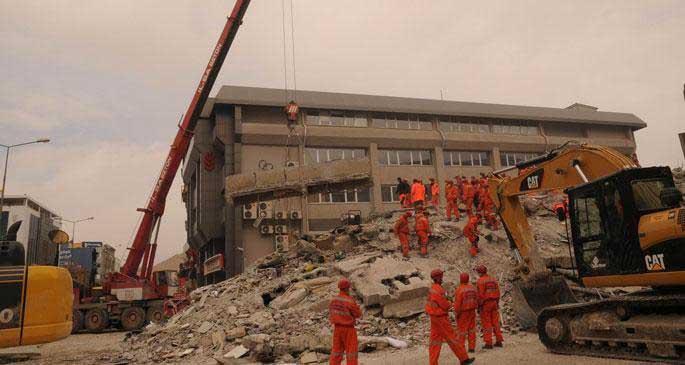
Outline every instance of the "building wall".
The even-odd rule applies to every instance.
[[[8,220],[7,225],[3,224],[0,228],[4,232],[6,228],[18,221],[23,221],[17,235],[17,241],[24,245],[26,256],[26,262],[30,264],[43,265],[56,265],[57,246],[51,243],[48,237],[49,232],[59,228],[54,222],[55,215],[29,198],[24,198],[6,197],[3,209],[3,216],[2,221]]]

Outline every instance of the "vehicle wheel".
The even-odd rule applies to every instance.
[[[568,326],[563,319],[556,317],[551,317],[546,320],[544,324],[544,330],[546,337],[550,340],[555,343],[561,343],[565,342],[569,334]]]
[[[91,332],[100,332],[109,326],[109,320],[108,315],[103,309],[95,308],[87,311],[84,318],[84,325],[87,330]]]
[[[136,330],[142,328],[145,322],[145,312],[142,308],[138,307],[130,307],[123,310],[120,320],[122,328],[128,331]]]
[[[615,310],[615,311],[617,315],[621,321],[625,321],[629,319],[631,317],[631,313],[629,309],[626,306],[622,305],[618,305]]]
[[[76,333],[82,330],[84,326],[84,314],[80,311],[75,309],[73,310],[72,319],[73,323],[72,328],[72,334]]]
[[[160,307],[149,307],[147,310],[146,316],[146,320],[151,323],[159,323],[163,322],[164,318],[164,312],[162,308]]]

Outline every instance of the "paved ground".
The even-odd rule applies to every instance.
[[[82,334],[71,336],[61,341],[44,345],[0,350],[0,360],[3,354],[22,352],[40,353],[40,357],[22,363],[27,365],[42,364],[58,365],[67,364],[112,364],[113,353],[120,349],[120,345],[125,333],[115,332],[100,334]],[[511,335],[505,339],[505,348],[486,351],[478,349],[475,355],[477,364],[530,364],[534,365],[553,364],[557,365],[568,364],[607,365],[612,364],[628,365],[639,364],[634,362],[603,359],[575,356],[566,356],[549,353],[538,340],[536,335],[528,334]],[[389,365],[411,365],[428,363],[428,349],[422,345],[405,350],[387,351],[360,355],[360,364]],[[456,359],[447,346],[443,346],[440,364],[456,364]]]

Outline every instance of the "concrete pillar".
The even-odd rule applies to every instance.
[[[433,156],[434,154],[434,161],[436,181],[438,182],[440,187],[440,191],[439,204],[442,206],[446,206],[445,191],[445,182],[444,182],[447,178],[444,166],[444,156],[442,147],[434,147]]]
[[[371,165],[371,170],[373,183],[372,190],[372,207],[375,212],[383,212],[383,206],[381,188],[381,182],[380,167],[378,161],[378,147],[377,143],[370,143],[369,148],[368,155]]]
[[[302,222],[301,229],[302,233],[309,233],[308,195],[305,187],[304,189],[300,200],[302,215]],[[298,147],[298,162],[300,166],[303,166],[305,162],[305,147],[303,143],[300,143]]]
[[[491,165],[495,171],[502,168],[499,147],[496,146],[492,148],[491,153],[491,160],[492,158]]]
[[[680,141],[683,152],[684,158],[685,156],[685,132],[681,133],[680,132],[679,137]]]

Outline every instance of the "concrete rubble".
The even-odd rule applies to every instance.
[[[423,310],[427,293],[431,283],[429,272],[437,266],[445,270],[445,286],[450,294],[454,291],[460,272],[469,272],[475,281],[474,266],[484,263],[500,282],[503,293],[501,309],[504,332],[511,333],[520,331],[512,306],[511,291],[515,265],[506,235],[502,229],[494,231],[482,226],[481,252],[476,259],[468,255],[468,244],[461,234],[465,221],[446,221],[442,212],[432,215],[433,234],[430,241],[428,258],[418,257],[416,240],[413,236],[411,257],[405,260],[398,251],[399,242],[392,232],[392,227],[402,210],[371,217],[363,225],[341,227],[326,235],[301,237],[285,252],[277,252],[261,259],[242,274],[219,283],[196,289],[191,295],[192,304],[185,311],[174,316],[162,325],[151,324],[140,333],[129,336],[122,358],[133,359],[130,363],[217,363],[226,364],[256,362],[267,363],[319,363],[327,361],[331,346],[331,327],[328,321],[328,302],[337,292],[336,282],[345,275],[353,284],[353,294],[362,307],[363,315],[357,326],[360,339],[360,351],[366,352],[425,345],[429,331],[429,321]],[[553,196],[528,197],[536,202],[526,204],[537,209],[530,212],[530,220],[543,255],[551,260],[569,261],[564,225],[556,220],[550,208],[557,198]]]

